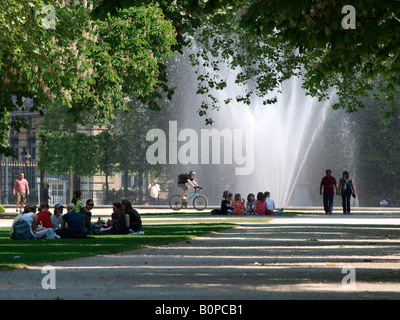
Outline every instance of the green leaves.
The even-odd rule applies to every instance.
[[[214,102],[208,95],[215,95],[210,88],[216,89],[219,80],[215,74],[218,69],[213,61],[227,64],[231,70],[235,70],[236,83],[242,84],[245,92],[234,97],[238,101],[249,103],[249,99],[253,94],[264,99],[264,104],[271,102],[266,98],[267,94],[280,86],[284,80],[296,76],[303,78],[303,88],[311,95],[321,100],[328,98],[330,90],[335,89],[340,99],[333,107],[353,112],[364,106],[361,97],[371,96],[371,90],[375,90],[376,96],[387,101],[394,112],[400,97],[398,88],[400,81],[400,27],[399,23],[400,5],[395,1],[357,1],[352,4],[356,10],[356,29],[344,29],[341,24],[344,16],[341,12],[344,5],[349,4],[344,1],[302,1],[278,0],[258,1],[246,0],[213,3],[214,11],[204,18],[204,28],[192,33],[197,42],[195,47],[196,52],[192,57],[192,65],[198,69],[199,92],[205,96],[205,100]]]
[[[98,150],[99,150],[96,137],[87,135],[83,133],[61,134],[53,134],[42,131],[38,134],[44,143],[40,144],[39,151],[39,167],[44,169],[49,173],[58,175],[62,175],[66,172],[72,171],[75,174],[81,176],[91,176],[98,172]]]
[[[0,63],[0,81],[1,85],[0,100],[0,117],[4,122],[4,131],[0,131],[2,139],[0,153],[9,148],[5,139],[12,124],[8,119],[8,113],[23,104],[14,104],[13,97],[32,97],[35,103],[34,110],[43,107],[51,109],[55,99],[68,108],[68,113],[74,116],[74,120],[78,122],[84,112],[92,113],[94,123],[108,122],[114,109],[127,109],[126,98],[133,93],[144,100],[153,94],[159,81],[159,73],[163,63],[163,59],[171,55],[171,46],[176,45],[175,32],[171,22],[166,20],[161,9],[150,5],[142,5],[117,11],[114,16],[109,15],[103,20],[94,20],[91,16],[93,1],[87,1],[75,6],[75,1],[51,2],[56,14],[56,29],[44,29],[41,23],[45,16],[40,10],[48,3],[41,0],[11,0],[0,4],[0,46],[1,50]],[[31,11],[25,12],[30,5]]]

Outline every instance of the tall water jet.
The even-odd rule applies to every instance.
[[[319,191],[314,181],[310,181],[309,177],[316,174],[310,166],[310,159],[313,154],[313,145],[321,136],[328,113],[332,111],[330,107],[332,99],[321,102],[307,95],[301,87],[301,80],[296,78],[285,81],[282,86],[282,93],[272,93],[277,95],[277,103],[270,105],[262,105],[262,99],[253,99],[250,106],[232,101],[228,106],[222,102],[228,98],[234,98],[241,89],[232,80],[228,81],[228,87],[223,91],[215,92],[221,103],[220,110],[208,112],[215,122],[211,128],[205,125],[204,120],[195,113],[203,97],[196,96],[193,76],[187,71],[180,80],[180,101],[176,103],[181,105],[181,109],[176,113],[178,131],[187,128],[193,129],[200,140],[202,130],[212,128],[221,133],[225,130],[229,130],[234,137],[234,131],[242,131],[251,130],[254,138],[254,149],[245,157],[251,157],[254,164],[253,170],[247,174],[239,175],[235,169],[240,168],[240,164],[233,162],[226,161],[223,155],[227,147],[227,140],[220,136],[220,162],[212,163],[211,159],[213,151],[210,146],[209,155],[210,159],[207,163],[201,162],[202,156],[200,146],[197,161],[185,164],[181,163],[171,167],[172,177],[181,171],[194,170],[198,172],[198,181],[205,187],[205,193],[213,205],[219,205],[223,190],[228,190],[234,193],[240,193],[244,199],[250,193],[269,191],[274,199],[277,207],[300,206],[311,206],[315,203],[312,198]],[[244,133],[241,140],[233,140],[234,144],[241,143],[238,148],[243,150],[247,147]],[[324,171],[317,171],[320,180]],[[322,164],[322,168],[331,166],[327,163]],[[181,139],[182,143],[187,143],[186,139]],[[203,141],[197,141],[199,147]],[[228,139],[228,145],[232,141]]]
[[[220,110],[218,115],[215,115],[218,126],[240,128],[251,128],[254,132],[255,139],[254,160],[254,172],[247,176],[235,176],[235,189],[240,191],[243,196],[249,192],[270,191],[277,206],[287,207],[288,205],[305,206],[312,205],[307,189],[302,190],[302,194],[293,199],[294,193],[299,184],[307,181],[308,169],[307,163],[313,143],[320,133],[325,121],[330,102],[328,101],[322,103],[313,98],[306,96],[299,79],[293,79],[283,83],[283,94],[278,94],[278,100],[276,104],[264,106],[260,100],[255,100],[250,107],[238,104]],[[298,203],[292,203],[294,199]]]

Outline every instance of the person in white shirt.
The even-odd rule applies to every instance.
[[[275,211],[275,205],[274,201],[270,196],[270,192],[266,191],[264,194],[267,206],[266,213],[272,215],[281,215],[283,212],[283,208],[277,211]]]
[[[50,239],[59,238],[55,233],[53,228],[47,228],[43,227],[39,224],[38,223],[38,216],[35,214],[37,209],[35,204],[30,204],[25,206],[24,211],[19,217],[19,220],[23,220],[27,222],[31,228],[30,227],[30,231],[33,236],[33,238],[38,239]],[[14,223],[16,222],[15,220]]]
[[[151,184],[149,184],[148,189],[150,197],[150,205],[158,204],[158,200],[160,189],[160,185],[158,184],[156,179],[155,178]]]

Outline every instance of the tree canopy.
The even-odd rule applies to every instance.
[[[346,9],[349,2],[337,0],[267,0],[261,1],[247,0],[227,1],[214,2],[217,10],[210,14],[204,29],[195,36],[201,45],[201,50],[193,59],[194,64],[201,64],[207,69],[199,75],[200,86],[198,92],[207,96],[214,106],[218,107],[218,103],[209,88],[223,89],[226,85],[225,80],[217,77],[213,71],[217,70],[222,59],[237,71],[236,82],[244,85],[244,92],[232,98],[249,104],[253,94],[264,98],[264,103],[275,103],[275,99],[267,96],[275,89],[279,89],[282,82],[294,76],[302,77],[304,87],[308,94],[323,99],[328,98],[331,90],[336,92],[339,100],[331,106],[351,112],[364,107],[362,98],[372,96],[382,101],[381,108],[386,116],[391,116],[397,112],[399,104],[400,66],[400,2],[394,0],[378,1],[352,1],[354,16]],[[204,104],[199,112],[206,116],[209,105]],[[348,28],[349,19],[354,20],[354,29]]]
[[[362,98],[372,96],[383,101],[381,108],[386,117],[393,116],[398,110],[400,75],[400,1],[390,0],[379,1],[369,0],[352,1],[353,14],[345,0],[218,0],[158,0],[63,0],[55,1],[33,0],[11,0],[0,3],[0,79],[2,86],[0,92],[0,153],[13,154],[6,140],[10,128],[20,129],[25,123],[19,118],[10,119],[10,112],[24,108],[24,97],[33,98],[35,109],[51,108],[55,100],[66,106],[78,123],[84,113],[91,113],[93,122],[101,122],[113,117],[113,109],[127,109],[128,96],[134,95],[152,109],[159,109],[159,101],[164,90],[170,99],[175,89],[169,86],[164,58],[188,45],[192,48],[191,62],[198,74],[198,93],[205,97],[197,112],[212,124],[207,114],[208,107],[218,108],[223,103],[216,98],[215,91],[226,89],[226,79],[218,72],[223,62],[235,71],[236,82],[243,85],[242,91],[224,101],[228,104],[232,99],[249,104],[254,95],[263,97],[265,105],[277,101],[270,93],[281,89],[282,82],[294,76],[301,77],[306,92],[321,99],[327,99],[333,89],[339,98],[332,106],[352,112],[364,106]]]
[[[34,104],[33,111],[51,107],[55,99],[66,106],[77,122],[84,112],[93,112],[95,122],[103,122],[113,116],[112,109],[127,109],[128,95],[133,94],[144,100],[153,93],[158,82],[160,67],[163,63],[163,59],[171,54],[171,46],[176,43],[174,29],[171,22],[166,20],[161,9],[156,6],[141,6],[118,10],[115,16],[108,15],[102,20],[91,18],[94,2],[85,0],[72,1],[13,0],[0,3],[0,79],[2,86],[0,93],[1,142],[0,152],[11,156],[13,152],[6,140],[10,127],[18,130],[25,124],[21,118],[9,119],[9,113],[18,109],[24,110],[24,97],[32,97]],[[44,24],[48,19],[55,24]],[[42,9],[46,6],[52,10]]]

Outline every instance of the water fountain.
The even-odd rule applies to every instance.
[[[243,131],[251,129],[254,137],[254,152],[246,157],[253,156],[254,170],[247,175],[238,175],[235,170],[242,165],[235,163],[227,163],[222,159],[217,165],[210,160],[208,164],[201,161],[202,154],[199,146],[198,161],[186,164],[179,163],[170,167],[173,177],[182,171],[197,170],[199,182],[206,187],[205,192],[211,204],[219,205],[223,190],[229,190],[234,193],[240,193],[245,198],[250,193],[270,191],[277,207],[300,206],[311,206],[316,204],[313,199],[319,190],[319,183],[326,169],[332,166],[332,163],[322,163],[320,168],[310,168],[314,144],[320,139],[328,113],[333,112],[330,107],[331,100],[321,102],[307,95],[301,87],[301,80],[296,78],[285,81],[282,86],[282,93],[277,95],[279,101],[273,105],[263,105],[261,99],[254,99],[250,106],[238,103],[233,101],[228,105],[223,104],[224,99],[233,98],[240,88],[230,79],[226,90],[217,93],[221,106],[220,111],[210,111],[209,113],[215,122],[212,128],[217,129],[220,133],[225,129]],[[176,103],[181,105],[176,117],[178,132],[187,128],[193,129],[201,139],[201,129],[211,129],[204,124],[204,119],[198,116],[196,112],[202,98],[195,94],[196,89],[194,76],[187,71],[182,77],[178,86],[181,93]],[[225,140],[221,138],[221,156],[226,148]],[[243,132],[242,147],[245,156],[246,136]],[[178,147],[185,143],[189,140],[178,141]],[[319,176],[313,180],[309,180],[311,175]],[[211,146],[209,157],[212,158]]]
[[[319,102],[315,99],[305,95],[299,79],[292,79],[283,84],[283,93],[278,95],[278,102],[273,105],[264,106],[261,102],[256,100],[251,106],[235,105],[229,107],[221,108],[216,120],[220,126],[229,126],[243,128],[251,128],[254,132],[255,139],[254,162],[254,172],[246,177],[237,176],[237,181],[235,187],[239,189],[242,194],[247,194],[251,189],[253,193],[260,191],[270,191],[272,196],[275,200],[276,205],[280,207],[287,207],[288,205],[305,206],[311,206],[310,196],[307,191],[309,182],[307,178],[309,170],[307,163],[313,143],[318,136],[324,124],[330,102]]]

